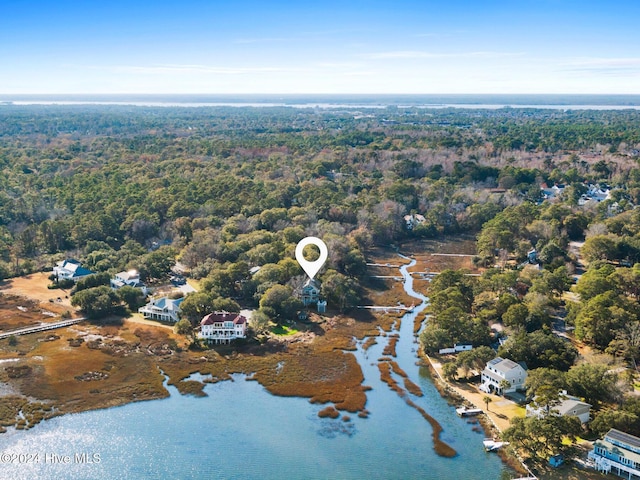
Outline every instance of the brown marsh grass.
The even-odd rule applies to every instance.
[[[389,336],[389,342],[384,348],[382,353],[389,356],[396,357],[396,347],[397,343],[399,340],[399,336],[398,334],[394,334]]]
[[[15,408],[23,409],[27,397],[31,397],[34,407],[33,420],[53,414],[37,404],[53,406],[57,414],[109,407],[135,401],[167,397],[169,393],[163,386],[163,372],[182,394],[203,395],[204,382],[188,379],[196,371],[208,377],[205,382],[228,381],[235,373],[246,374],[248,379],[258,381],[270,392],[277,395],[307,397],[313,403],[332,404],[334,409],[366,417],[367,386],[362,385],[364,377],[355,356],[348,351],[355,348],[354,340],[368,337],[367,346],[373,345],[381,330],[388,333],[403,314],[355,310],[344,315],[328,316],[312,315],[305,331],[286,338],[271,339],[262,345],[251,341],[244,345],[234,345],[200,351],[188,351],[186,339],[165,328],[125,321],[122,325],[96,326],[85,323],[56,331],[59,338],[44,343],[45,333],[19,337],[18,347],[9,347],[6,340],[0,342],[0,358],[21,358],[12,367],[28,366],[24,377],[9,379],[6,371],[0,368],[0,381],[7,382],[19,394],[0,417],[5,423],[16,424]],[[368,289],[367,294],[375,297],[375,304],[392,304],[413,302],[404,293],[401,283],[393,281]],[[109,372],[99,382],[77,380],[96,377],[96,373]],[[16,322],[37,322],[35,310],[29,312],[29,317]],[[394,254],[389,254],[389,263],[399,264],[405,262]],[[25,428],[34,423],[27,417]],[[20,311],[10,307],[12,314]],[[394,343],[398,340],[392,336],[390,340]],[[387,365],[389,377],[392,367]]]

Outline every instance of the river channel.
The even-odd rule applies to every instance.
[[[166,386],[171,395],[166,399],[135,403],[118,407],[57,417],[26,431],[11,430],[0,436],[0,478],[19,479],[278,479],[448,479],[484,480],[511,478],[511,473],[494,454],[485,453],[482,446],[483,434],[473,430],[471,425],[456,416],[453,406],[448,405],[435,388],[426,369],[417,365],[417,345],[413,330],[413,319],[427,306],[427,298],[413,291],[411,278],[405,265],[401,270],[407,292],[420,304],[403,316],[395,332],[399,336],[394,359],[423,393],[422,397],[409,394],[403,399],[380,379],[378,362],[390,337],[381,332],[376,344],[365,350],[363,346],[366,339],[358,342],[357,357],[371,391],[367,392],[369,419],[352,415],[350,420],[319,418],[317,414],[324,406],[311,404],[307,399],[273,396],[257,383],[237,374],[234,380],[206,385],[204,398],[180,395],[174,387]],[[433,449],[432,428],[417,409],[407,404],[408,398],[437,420],[443,427],[441,439],[458,452],[452,459],[437,455]]]

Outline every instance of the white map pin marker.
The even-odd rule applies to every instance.
[[[328,258],[328,250],[326,244],[320,239],[316,237],[306,237],[297,244],[295,252],[296,259],[302,268],[312,280],[322,267]],[[320,255],[318,259],[314,261],[309,261],[304,258],[303,251],[307,245],[313,245],[317,246],[320,252]]]

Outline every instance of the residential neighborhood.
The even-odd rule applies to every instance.
[[[189,416],[205,412],[203,435],[219,432],[211,411],[243,411],[251,420],[247,425],[231,422],[227,427],[264,430],[262,407],[287,406],[282,422],[313,418],[312,429],[285,429],[310,438],[309,445],[337,444],[346,457],[355,457],[349,449],[369,452],[365,472],[387,477],[470,477],[460,465],[482,466],[478,480],[530,474],[544,480],[586,480],[571,469],[597,465],[586,457],[594,442],[611,442],[610,429],[640,437],[640,289],[640,168],[630,153],[640,148],[640,114],[626,107],[616,111],[533,108],[433,108],[382,102],[376,108],[351,104],[334,107],[177,107],[0,105],[0,363],[0,430],[25,430],[0,439],[31,435],[27,430],[49,417],[160,398],[187,405],[193,396],[210,396],[185,412],[178,424],[195,432]],[[407,447],[399,458],[381,441],[360,438],[372,426]],[[320,256],[297,249],[308,238],[321,239]],[[395,461],[415,469],[386,471],[384,466]],[[242,472],[242,468],[216,463],[221,472]],[[163,446],[175,427],[153,441]],[[273,396],[301,397],[286,405]],[[244,374],[259,382],[232,382]]]

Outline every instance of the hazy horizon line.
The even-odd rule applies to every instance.
[[[148,101],[155,99],[163,101],[170,99],[179,103],[187,100],[191,102],[221,100],[228,102],[232,101],[249,100],[253,102],[270,101],[306,102],[320,100],[327,102],[333,100],[355,100],[359,102],[392,101],[414,102],[483,103],[494,101],[501,103],[511,103],[580,104],[588,104],[596,100],[600,103],[615,105],[623,105],[627,104],[640,105],[640,93],[627,94],[615,93],[347,93],[179,93],[6,93],[0,93],[0,102],[25,101],[72,101],[76,100],[87,101],[115,101],[119,99],[127,101],[139,100]]]

